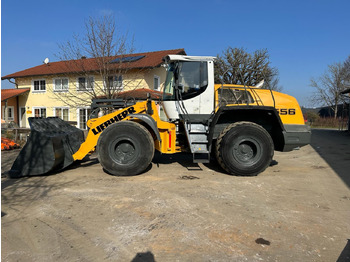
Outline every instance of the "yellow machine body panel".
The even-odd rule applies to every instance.
[[[155,149],[162,153],[167,154],[171,154],[181,152],[181,148],[176,146],[176,127],[174,123],[165,122],[160,119],[157,109],[154,109],[154,114],[150,116],[156,121],[158,130],[161,140],[162,141],[156,140],[155,141]]]
[[[251,87],[245,87],[241,85],[215,85],[215,104],[216,112],[220,106],[220,92],[231,92],[232,96],[236,98],[234,101],[226,101],[224,106],[268,106],[275,107],[280,117],[283,124],[305,125],[305,124],[302,112],[300,107],[296,99],[289,95],[274,91],[271,91],[267,89],[262,89]]]

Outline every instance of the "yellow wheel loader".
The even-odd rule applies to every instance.
[[[10,172],[10,177],[18,177],[44,174],[57,171],[66,167],[77,160],[81,160],[95,149],[100,163],[107,173],[114,175],[134,175],[144,172],[152,160],[155,149],[163,154],[172,154],[182,152],[192,153],[194,163],[209,163],[214,156],[220,165],[227,173],[235,175],[254,176],[265,170],[271,163],[274,151],[288,151],[309,144],[311,133],[309,127],[305,125],[301,110],[295,98],[272,90],[242,85],[214,85],[214,57],[200,57],[176,55],[170,55],[165,58],[168,68],[161,107],[167,118],[160,118],[160,107],[150,98],[146,101],[136,102],[116,100],[93,100],[92,107],[93,115],[87,123],[89,130],[85,142],[82,131],[67,124],[59,118],[30,118],[31,132],[27,142],[14,163]],[[110,107],[111,112],[98,118],[98,111]]]

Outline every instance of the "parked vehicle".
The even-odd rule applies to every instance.
[[[172,154],[180,152],[190,152],[195,162],[209,163],[214,156],[223,169],[230,174],[251,176],[259,174],[270,165],[275,151],[289,151],[310,143],[310,128],[304,124],[302,112],[295,98],[272,90],[242,85],[214,85],[214,57],[199,57],[176,55],[170,55],[165,58],[168,67],[162,103],[163,109],[167,117],[166,121],[161,119],[155,102],[150,99],[141,102],[103,99],[93,101],[92,107],[93,115],[87,124],[89,131],[85,142],[82,131],[67,124],[59,118],[29,118],[32,131],[27,143],[16,160],[10,172],[12,177],[43,174],[65,168],[75,161],[82,159],[93,150],[97,151],[99,161],[106,172],[115,175],[135,175],[143,172],[149,165],[156,149],[163,154]],[[99,117],[98,112],[107,107],[116,111]]]

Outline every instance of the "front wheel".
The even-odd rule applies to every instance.
[[[123,176],[128,175],[136,175],[144,171],[149,165],[154,155],[154,142],[152,137],[148,130],[143,126],[137,123],[130,121],[122,121],[109,126],[103,131],[98,140],[97,147],[98,159],[104,169],[110,174]]]
[[[269,165],[271,163],[274,152],[274,146],[271,137],[267,131],[261,126],[251,122],[238,122],[228,126],[222,131],[217,140],[216,149],[216,153],[217,159],[222,168],[226,170],[230,174],[246,176],[254,176],[264,171]]]

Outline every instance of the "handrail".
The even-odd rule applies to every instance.
[[[241,85],[244,87],[246,93],[248,93],[248,89],[251,90],[253,91],[251,92],[250,92],[254,97],[255,102],[256,100],[257,105],[259,105],[258,101],[256,98],[257,93],[252,90],[254,90],[251,86],[247,86],[242,73],[243,70],[252,71],[253,71],[257,72],[261,74],[263,78],[262,77],[263,80],[267,79],[265,76],[264,72],[261,70],[248,68],[234,67],[230,67],[232,68],[228,69],[221,74],[220,79],[219,77],[221,84],[221,94],[220,98],[222,98],[222,94],[223,86],[227,83],[224,83],[223,79],[226,74],[232,69],[238,69],[234,77],[238,74],[240,78],[239,80]],[[266,81],[267,86],[270,91],[273,102],[273,106],[274,108],[276,107],[276,103],[273,92],[272,88],[269,82]],[[249,105],[249,101],[247,100],[246,102],[248,106]],[[259,96],[259,101],[262,101],[260,97]],[[218,104],[222,104],[220,100]]]

